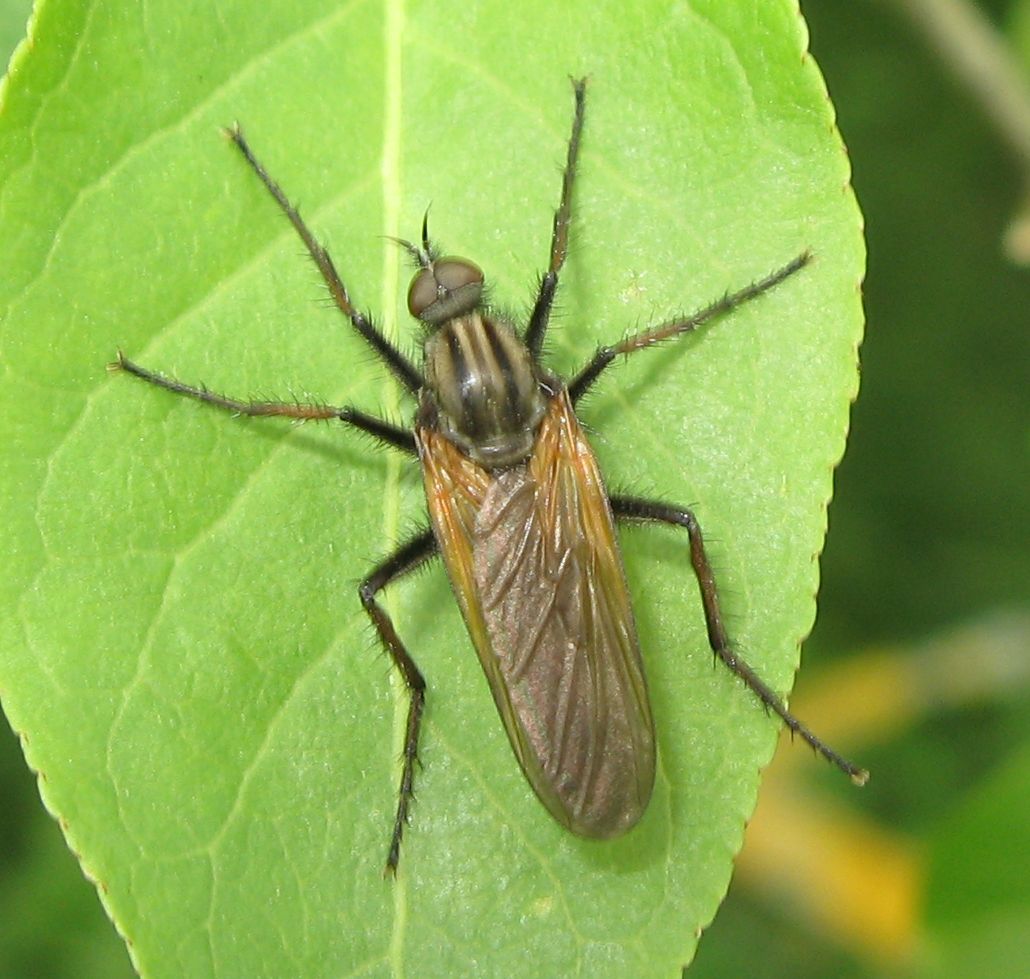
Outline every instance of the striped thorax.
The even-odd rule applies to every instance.
[[[407,294],[410,312],[433,330],[425,342],[425,381],[420,414],[475,461],[489,470],[514,465],[528,458],[547,404],[531,353],[509,324],[484,312],[482,305],[483,272],[467,259],[431,256],[427,242],[421,250],[408,246],[421,262]]]
[[[425,354],[427,392],[436,405],[438,428],[473,459],[486,468],[505,467],[522,461],[530,454],[538,426],[546,411],[546,403],[528,350],[506,323],[476,311],[448,320],[427,340]]]

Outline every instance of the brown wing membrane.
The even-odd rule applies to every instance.
[[[530,783],[552,814],[573,832],[598,839],[618,835],[637,823],[650,798],[654,775],[654,734],[635,628],[611,514],[596,462],[564,391],[552,398],[530,458],[525,464],[491,473],[475,465],[435,432],[420,431],[429,509],[454,588],[514,750]]]

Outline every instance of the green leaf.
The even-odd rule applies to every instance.
[[[390,590],[388,606],[430,684],[416,800],[397,882],[381,879],[398,778],[405,700],[358,604],[354,584],[424,513],[413,467],[341,430],[240,421],[103,370],[118,348],[148,366],[240,396],[313,397],[409,418],[412,407],[331,307],[291,230],[218,129],[239,119],[260,156],[330,247],[354,297],[415,351],[415,332],[402,312],[407,269],[387,235],[414,237],[430,200],[433,236],[486,269],[497,304],[522,316],[543,263],[571,115],[570,73],[591,76],[573,244],[550,342],[551,364],[568,373],[605,339],[706,303],[812,249],[813,266],[702,335],[635,359],[601,384],[583,412],[612,487],[694,505],[710,541],[728,620],[739,648],[775,688],[786,692],[811,623],[832,470],[843,450],[860,331],[861,225],[831,107],[791,2],[679,5],[352,4],[292,3],[255,16],[251,6],[149,8],[45,2],[8,81],[0,122],[0,233],[7,249],[2,289],[4,553],[0,690],[43,793],[144,975],[527,974],[676,975],[720,901],[778,729],[735,679],[712,667],[685,540],[664,530],[626,534],[626,561],[656,714],[661,756],[654,800],[640,827],[618,842],[576,840],[552,822],[520,775],[440,569]]]

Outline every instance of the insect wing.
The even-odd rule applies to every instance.
[[[650,799],[654,775],[654,731],[635,627],[612,518],[596,461],[564,391],[552,399],[528,462],[492,473],[478,467],[434,433],[423,458],[430,511],[454,588],[517,758],[533,788],[558,821],[580,835],[603,838],[619,835],[637,822]]]

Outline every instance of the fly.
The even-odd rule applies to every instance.
[[[254,154],[238,125],[226,133],[299,234],[338,308],[417,403],[413,430],[403,429],[353,407],[235,399],[155,373],[119,355],[113,366],[160,387],[241,415],[339,421],[420,462],[431,524],[378,564],[359,585],[360,600],[407,688],[409,700],[397,805],[385,870],[395,873],[412,797],[419,737],[427,682],[376,597],[381,590],[437,555],[441,557],[517,760],[538,798],[557,821],[578,836],[601,839],[618,836],[637,824],[650,801],[655,773],[655,732],[639,644],[615,530],[616,521],[663,522],[686,530],[712,652],[791,730],[860,785],[868,775],[829,747],[789,712],[777,694],[733,650],[722,618],[714,579],[698,523],[690,509],[668,503],[608,493],[574,407],[617,358],[683,335],[771,290],[809,264],[807,251],[765,277],[697,311],[603,347],[566,382],[541,364],[541,352],[568,243],[572,196],[584,118],[586,79],[573,81],[575,107],[558,208],[554,216],[549,260],[527,325],[521,330],[492,311],[484,299],[484,273],[468,259],[443,255],[430,240],[425,219],[419,243],[397,241],[417,266],[407,296],[408,310],[426,331],[422,363],[417,366],[389,341],[374,321],[356,308],[329,255]]]

